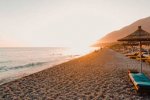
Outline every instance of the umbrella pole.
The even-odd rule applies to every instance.
[[[148,46],[148,56],[150,56],[149,47],[149,43]]]
[[[140,48],[140,71],[142,74],[142,56],[141,47],[142,49],[141,40],[139,44]]]

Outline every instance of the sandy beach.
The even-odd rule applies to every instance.
[[[147,95],[139,96],[136,92],[134,88],[127,75],[127,70],[130,68],[140,69],[139,65],[140,65],[139,61],[134,60],[126,57],[122,54],[116,52],[112,50],[104,48],[104,49],[98,52],[95,52],[79,58],[70,61],[53,67],[45,70],[25,77],[8,83],[4,84],[0,86],[0,100],[22,100],[20,99],[29,100],[104,100],[149,100],[150,96]],[[143,69],[145,73],[149,76],[150,76],[150,67],[147,63],[143,63]]]

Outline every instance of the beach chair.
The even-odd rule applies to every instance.
[[[148,59],[144,61],[147,62],[149,64],[150,64],[150,60]]]
[[[136,57],[136,60],[140,61],[141,60],[144,62],[150,58],[146,57],[142,56],[142,58],[141,59],[138,55],[138,57]]]
[[[128,57],[130,58],[135,59],[136,59],[138,54],[140,53],[135,52],[137,53],[129,54],[124,55]]]
[[[134,72],[130,71],[128,74],[130,79],[134,86],[137,92],[141,94],[145,92],[150,93],[150,80],[144,73]]]
[[[136,53],[127,53],[129,54],[125,54],[125,56],[133,56],[138,54]]]
[[[148,58],[144,61],[150,64],[150,57],[146,57]]]
[[[133,55],[131,56],[127,56],[132,59],[136,59],[137,57],[137,55]]]

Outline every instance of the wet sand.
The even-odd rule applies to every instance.
[[[4,84],[0,86],[0,100],[10,100],[14,99],[17,100],[21,99],[32,100],[83,100],[124,100],[149,100],[150,96],[147,95],[139,96],[134,89],[132,84],[129,80],[127,74],[127,70],[130,68],[135,68],[139,69],[139,65],[140,65],[139,61],[133,60],[126,57],[122,54],[121,54],[109,49],[103,49],[103,50],[89,54],[80,58],[75,59],[70,61],[53,67],[37,73],[28,76],[8,83]],[[150,76],[150,66],[144,62],[143,67],[145,73]]]

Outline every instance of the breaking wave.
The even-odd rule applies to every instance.
[[[32,67],[44,65],[45,64],[49,62],[34,62],[36,63],[31,63],[23,65],[11,67],[3,66],[0,67],[0,72],[3,72],[11,70],[15,70],[19,69]]]

